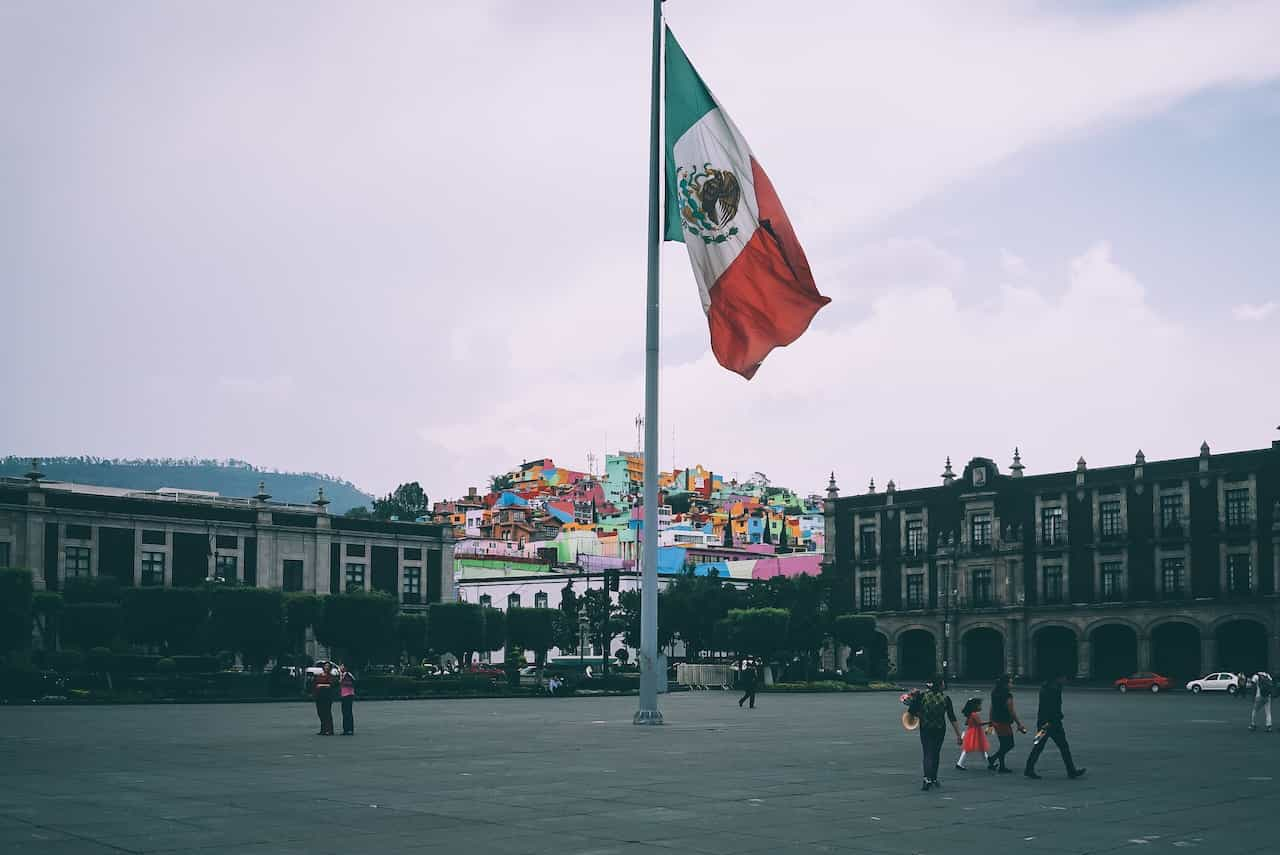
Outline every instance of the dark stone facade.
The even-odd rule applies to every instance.
[[[941,486],[898,491],[891,481],[883,491],[840,497],[832,477],[826,508],[827,544],[823,567],[836,578],[841,607],[876,615],[886,655],[904,679],[920,678],[944,666],[949,674],[984,680],[1003,670],[1027,678],[1062,670],[1082,679],[1110,679],[1137,670],[1155,670],[1180,679],[1217,669],[1243,671],[1280,665],[1280,441],[1269,448],[1213,455],[1206,443],[1197,457],[1148,462],[1139,451],[1132,465],[1090,470],[1082,458],[1074,471],[1026,476],[1017,452],[1007,474],[988,458],[974,458],[956,475],[948,459]]]

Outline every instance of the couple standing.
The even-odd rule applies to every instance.
[[[341,662],[335,674],[330,661],[324,661],[321,672],[313,678],[312,691],[320,724],[318,735],[334,735],[334,726],[332,707],[335,691],[340,696],[343,722],[343,735],[354,735],[353,705],[355,693],[354,685],[355,677]]]

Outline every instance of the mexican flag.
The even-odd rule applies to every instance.
[[[750,380],[772,348],[788,345],[804,333],[817,311],[831,300],[818,292],[808,262],[773,186],[731,119],[703,82],[669,29],[665,32],[665,130],[667,205],[665,239],[685,242],[709,325],[713,352],[720,364]]]

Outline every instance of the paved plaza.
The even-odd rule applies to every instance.
[[[901,729],[898,695],[762,695],[755,711],[738,709],[735,696],[713,691],[664,696],[665,727],[640,729],[630,724],[635,698],[416,701],[360,703],[355,738],[316,736],[313,710],[304,704],[0,708],[0,851],[8,853],[400,853],[722,853],[755,852],[972,853],[1202,850],[1216,854],[1275,851],[1280,793],[1280,736],[1246,732],[1249,703],[1224,697],[1118,695],[1095,691],[1067,692],[1068,731],[1087,778],[1068,782],[1052,744],[1041,762],[1042,781],[953,770],[954,741],[945,749],[941,792],[919,793],[919,739]],[[1034,715],[1034,690],[1018,695],[1025,716]],[[1020,767],[1031,741],[1023,736],[1012,759]],[[958,708],[970,692],[952,690]]]

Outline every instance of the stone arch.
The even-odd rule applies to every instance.
[[[1087,638],[1091,636],[1097,628],[1108,625],[1122,625],[1131,629],[1138,638],[1145,637],[1149,631],[1149,627],[1144,627],[1140,622],[1120,616],[1108,616],[1093,620],[1086,624],[1082,635]]]
[[[1040,679],[1048,679],[1061,674],[1070,678],[1075,677],[1079,670],[1079,629],[1073,624],[1066,622],[1052,621],[1037,624],[1031,631],[1033,673]]]
[[[1219,619],[1213,623],[1213,637],[1216,643],[1217,662],[1212,666],[1238,673],[1251,674],[1268,668],[1269,633],[1266,619],[1252,615],[1240,615]]]
[[[923,626],[913,625],[902,629],[895,635],[897,651],[897,667],[899,679],[922,680],[931,678],[937,671],[937,637],[933,631]]]
[[[961,636],[960,645],[962,658],[960,672],[966,679],[989,681],[993,680],[1005,671],[1006,635],[1001,627],[985,622],[968,625]]]
[[[1201,642],[1204,637],[1204,631],[1201,623],[1193,619],[1174,616],[1153,621],[1149,626],[1151,653],[1151,670],[1181,682],[1201,676],[1203,666],[1201,652]]]
[[[1112,681],[1136,672],[1139,667],[1139,633],[1132,621],[1104,619],[1091,623],[1088,636],[1090,653],[1090,673],[1093,679]]]

